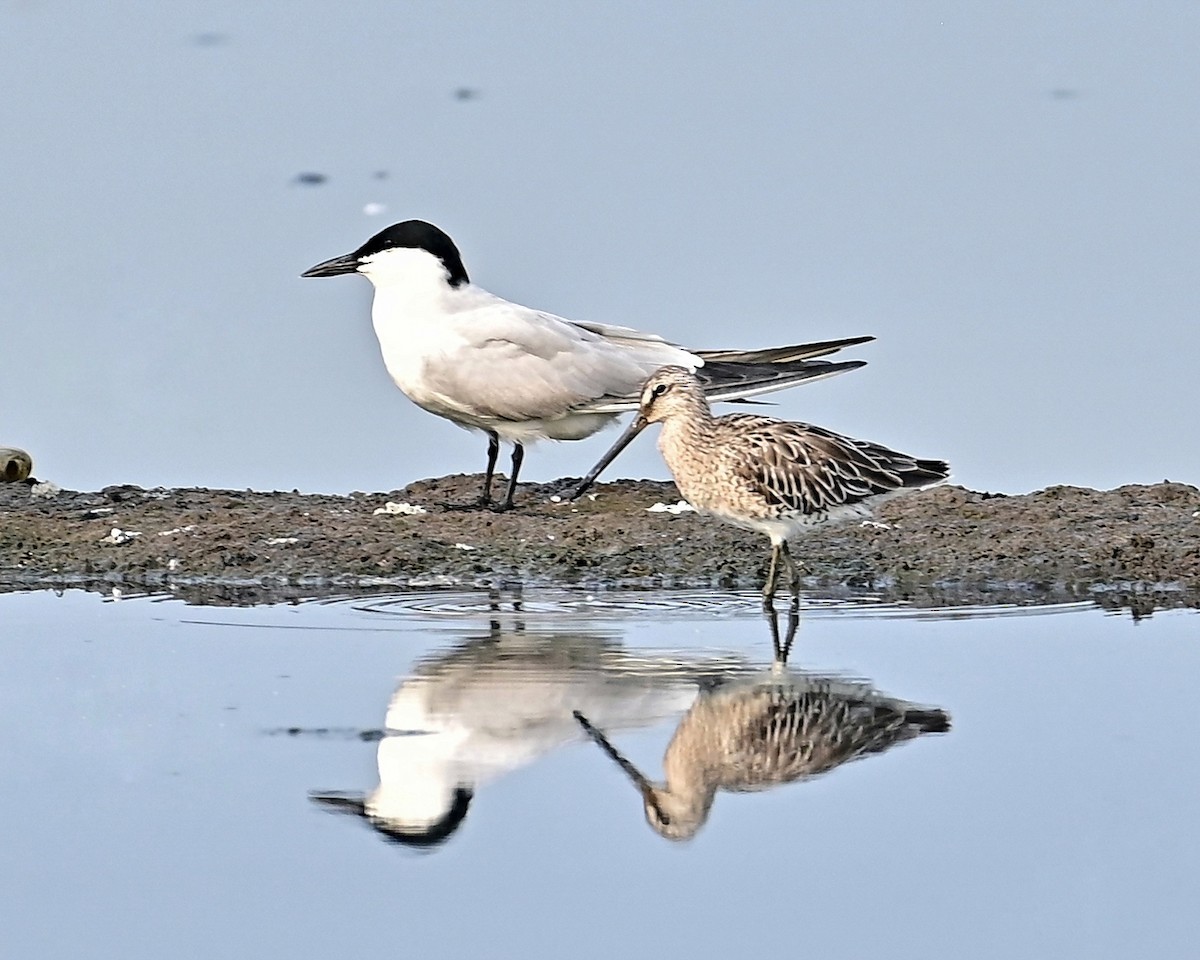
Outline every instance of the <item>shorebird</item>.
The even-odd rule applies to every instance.
[[[388,705],[383,734],[377,746],[378,785],[368,792],[312,792],[309,799],[329,811],[356,815],[387,840],[409,847],[429,849],[445,842],[461,827],[479,790],[488,783],[559,748],[584,738],[570,711],[576,705],[614,729],[634,729],[677,717],[693,703],[698,689],[715,678],[747,674],[756,669],[742,657],[733,655],[635,651],[599,635],[518,633],[495,624],[487,634],[468,638],[447,652],[421,662],[399,686]]]
[[[923,734],[948,732],[951,720],[943,710],[891,698],[873,689],[868,682],[789,671],[776,643],[776,660],[769,671],[752,678],[735,678],[721,686],[701,692],[676,729],[663,757],[664,782],[652,783],[577,709],[573,715],[585,732],[624,771],[642,795],[648,823],[655,832],[670,840],[690,840],[707,821],[717,791],[750,792],[814,778],[848,762],[881,752]],[[794,610],[789,621],[789,643],[798,618]]]
[[[664,366],[649,377],[642,390],[637,415],[621,437],[583,480],[583,488],[650,423],[663,423],[658,445],[682,495],[693,508],[731,524],[768,535],[773,546],[764,593],[765,603],[773,600],[781,566],[788,568],[793,598],[799,597],[800,571],[789,550],[788,540],[807,527],[820,523],[865,516],[882,500],[943,482],[950,475],[947,462],[914,458],[871,442],[853,439],[813,425],[746,414],[713,415],[701,385],[694,373],[680,366]]]
[[[311,278],[361,272],[375,286],[372,319],[387,371],[400,390],[422,409],[488,436],[488,459],[479,506],[491,506],[491,485],[501,442],[513,444],[508,490],[498,509],[511,509],[525,445],[539,439],[578,440],[590,436],[622,414],[636,410],[640,385],[651,372],[668,363],[694,370],[712,400],[743,399],[861,367],[862,361],[832,362],[815,359],[873,339],[867,336],[755,350],[688,350],[653,334],[618,326],[573,321],[502,299],[470,282],[457,246],[446,233],[426,221],[410,220],[389,226],[349,254],[321,262],[301,274]]]

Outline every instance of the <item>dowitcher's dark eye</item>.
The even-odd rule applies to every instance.
[[[656,398],[662,396],[669,388],[669,384],[665,383],[660,383],[655,385],[652,391],[652,396]]]

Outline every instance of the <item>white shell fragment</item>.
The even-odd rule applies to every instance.
[[[684,500],[680,500],[675,504],[658,503],[646,509],[646,512],[665,513],[676,515],[688,512],[695,512],[694,508]]]
[[[425,508],[418,505],[410,504],[406,502],[396,502],[388,501],[384,507],[376,508],[372,513],[376,515],[415,515],[424,514],[427,512]]]
[[[114,526],[109,534],[100,541],[103,543],[109,543],[118,545],[127,543],[142,535],[140,532],[122,530],[118,527]]]

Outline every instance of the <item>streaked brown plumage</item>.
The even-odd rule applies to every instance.
[[[786,543],[804,527],[823,522],[867,515],[875,504],[894,496],[945,481],[950,471],[945,461],[919,459],[870,442],[853,439],[813,425],[738,413],[714,418],[701,385],[692,372],[674,365],[657,370],[644,384],[637,418],[589,476],[595,475],[649,423],[663,423],[658,445],[683,497],[698,511],[770,536],[773,549],[764,595],[769,601],[774,595],[781,560],[790,572],[792,593],[798,594],[799,572]]]

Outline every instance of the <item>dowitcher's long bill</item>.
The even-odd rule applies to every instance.
[[[590,739],[600,747],[622,770],[642,795],[651,822],[670,824],[670,816],[664,813],[659,803],[657,788],[626,758],[616,750],[603,734],[579,711],[575,709],[573,716]]]
[[[594,476],[648,424],[662,422],[658,445],[682,495],[698,511],[768,536],[773,548],[763,597],[772,600],[782,566],[788,570],[793,597],[799,594],[800,570],[788,549],[788,540],[809,525],[867,515],[882,500],[943,482],[950,473],[946,461],[919,459],[867,441],[853,439],[813,425],[744,414],[713,416],[701,384],[693,372],[677,365],[660,368],[645,382],[634,421],[588,477]]]
[[[501,442],[513,444],[512,467],[501,509],[511,507],[525,445],[539,439],[576,440],[588,437],[622,414],[637,410],[640,384],[657,368],[672,363],[695,371],[703,388],[713,400],[747,398],[857,368],[861,361],[833,362],[817,359],[874,338],[866,336],[758,350],[688,350],[650,333],[604,324],[576,322],[509,302],[471,283],[456,245],[447,234],[429,223],[413,219],[386,228],[353,252],[315,265],[302,276],[323,277],[360,272],[374,284],[373,322],[386,367],[395,384],[418,406],[468,429],[481,430],[488,438],[488,459],[480,505],[490,505],[492,478]]]

